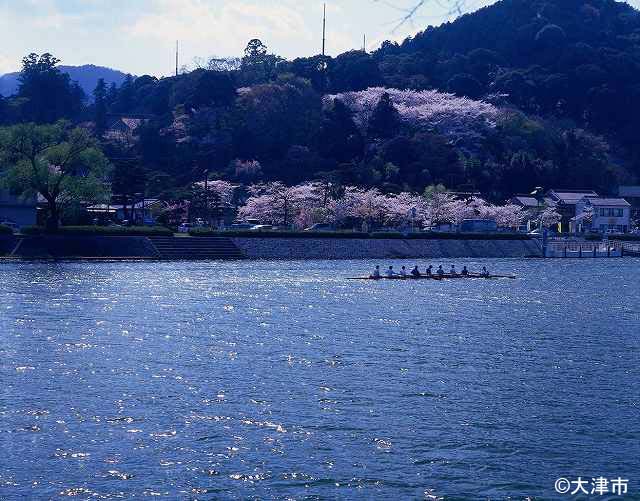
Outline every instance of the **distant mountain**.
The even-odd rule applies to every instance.
[[[125,73],[110,68],[92,65],[85,65],[81,66],[58,66],[63,73],[68,73],[72,81],[77,81],[86,93],[90,98],[99,78],[103,78],[108,85],[114,82],[120,87],[126,76]],[[0,95],[9,96],[16,93],[19,85],[19,73],[15,72],[0,76]]]

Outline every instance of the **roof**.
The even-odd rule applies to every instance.
[[[619,188],[618,195],[621,197],[640,198],[640,186],[620,186]]]
[[[629,207],[632,205],[623,198],[588,198],[589,203],[594,206],[605,207]]]
[[[598,197],[599,196],[595,191],[591,190],[557,190],[551,189],[547,194],[547,195],[561,203],[573,205],[584,198]]]
[[[142,124],[149,120],[134,118],[122,117],[112,122],[108,129],[118,129],[123,127],[123,126],[132,131],[138,128]]]
[[[126,208],[130,209],[132,205],[114,204],[96,204],[88,207],[87,209],[90,211],[107,211],[107,209],[112,212]],[[134,205],[134,209],[150,209],[154,206],[163,202],[158,199],[145,199],[145,201],[136,202]]]
[[[511,198],[512,202],[528,207],[537,207],[538,205],[538,201],[535,197],[527,196],[523,196],[525,195],[521,196],[515,196]]]
[[[535,208],[539,207],[538,199],[529,195],[517,195],[511,198],[512,203],[518,204],[524,207]],[[547,206],[551,205],[555,205],[556,202],[548,197],[544,197],[543,204]]]

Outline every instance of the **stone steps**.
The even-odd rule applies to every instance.
[[[245,257],[231,239],[223,237],[168,237],[154,236],[148,238],[157,251],[158,257],[165,260],[221,260],[244,259]]]

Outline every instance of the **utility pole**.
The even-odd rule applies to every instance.
[[[325,54],[326,36],[326,3],[324,3],[323,8],[323,25],[322,46],[322,51],[323,61],[324,59]]]
[[[367,52],[366,47],[366,34],[364,34],[363,37],[363,52],[365,53]]]
[[[180,41],[176,40],[176,44],[175,63],[175,75],[177,78],[179,71],[179,42]]]

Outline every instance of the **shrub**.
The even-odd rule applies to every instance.
[[[0,225],[0,236],[3,235],[12,235],[13,233],[13,229],[9,227],[4,225]]]
[[[316,232],[276,231],[251,231],[247,230],[229,231],[222,231],[204,230],[194,229],[189,234],[196,237],[201,236],[231,237],[254,238],[348,238],[346,239],[368,238],[370,234],[357,232]]]
[[[163,227],[125,227],[109,226],[105,227],[99,226],[66,226],[60,227],[56,232],[48,232],[46,228],[35,226],[22,228],[22,233],[26,235],[76,235],[99,236],[172,236],[173,232],[167,228]]]
[[[256,238],[310,238],[325,239],[329,238],[352,239],[428,239],[435,240],[439,239],[462,240],[529,240],[530,236],[520,233],[466,233],[430,232],[405,234],[398,232],[378,232],[368,233],[344,231],[328,232],[262,231],[250,231],[246,230],[232,231],[217,231],[202,229],[195,229],[190,231],[190,235],[196,237],[202,236],[225,237]]]
[[[531,240],[528,235],[521,233],[469,233],[433,232],[427,232],[423,233],[415,233],[409,234],[407,238],[412,239],[435,239],[458,240]]]
[[[371,239],[372,238],[379,239],[402,239],[406,238],[404,234],[399,232],[374,232],[370,234]]]

